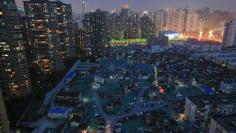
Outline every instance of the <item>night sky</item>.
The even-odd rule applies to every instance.
[[[127,3],[132,10],[137,10],[135,11],[144,10],[152,10],[168,8],[183,8],[188,6],[191,9],[201,8],[204,7],[208,7],[212,9],[219,9],[231,11],[236,12],[236,0],[85,0],[87,3],[87,9],[88,11],[99,8],[105,10],[119,9],[122,5]],[[61,0],[61,1],[72,4],[73,11],[77,13],[81,12],[81,1],[83,0]],[[16,0],[17,4],[21,7],[22,7],[22,2],[20,2],[24,0]]]

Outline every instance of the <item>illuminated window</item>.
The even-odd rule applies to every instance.
[[[43,22],[43,20],[41,19],[37,19],[36,22]]]
[[[1,12],[0,10],[0,16],[4,15],[3,14],[2,10]]]

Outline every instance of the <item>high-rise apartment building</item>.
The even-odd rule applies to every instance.
[[[85,13],[86,15],[86,2],[83,0],[82,3],[82,11],[81,16],[83,20]]]
[[[58,33],[60,38],[60,42],[59,51],[61,57],[64,58],[68,58],[70,59],[75,57],[76,55],[75,39],[74,34],[73,23],[72,8],[70,4],[68,4],[58,1],[54,1],[56,4],[58,24]]]
[[[75,32],[75,38],[76,48],[77,50],[76,49],[77,53],[77,57],[80,57],[85,55],[85,34],[84,30],[80,29]]]
[[[203,31],[204,27],[204,22],[199,13],[195,11],[191,11],[193,12],[189,12],[187,19],[186,30],[186,32],[196,32],[198,33]]]
[[[106,56],[108,55],[109,51],[109,16],[108,12],[103,11],[99,10],[94,11],[96,12],[91,12],[85,15],[83,22],[84,29],[85,33],[85,52],[87,56],[99,57]]]
[[[154,24],[152,20],[148,15],[145,15],[141,17],[140,20],[141,37],[144,38],[149,38],[155,36],[155,28]]]
[[[233,20],[229,22],[225,25],[224,35],[223,38],[223,42],[224,46],[228,47],[231,46],[236,46],[236,20]]]
[[[59,1],[39,0],[24,1],[24,6],[26,14],[26,20],[28,24],[27,28],[28,28],[30,46],[33,52],[32,59],[34,65],[40,70],[44,73],[49,73],[56,70],[61,70],[64,68],[63,63],[63,58],[71,58],[76,56],[75,46],[74,41],[74,34],[73,29],[72,16],[71,5],[66,4]]]
[[[173,9],[166,9],[166,15],[167,19],[166,24],[166,28],[164,29],[169,30],[173,30],[174,28],[174,26],[175,22],[174,24],[175,10]]]
[[[165,10],[160,10],[156,12],[155,12],[154,16],[154,20],[155,26],[156,34],[160,34],[158,33],[161,31],[167,30],[165,29],[166,25],[166,20],[167,22],[166,14]]]
[[[9,122],[8,120],[6,111],[3,98],[2,95],[1,88],[0,91],[0,133],[10,133]]]
[[[178,10],[172,9],[166,9],[168,10],[164,10],[159,13],[160,14],[159,17],[162,17],[162,21],[163,21],[164,13],[166,17],[165,24],[166,22],[165,29],[165,30],[169,30],[183,33],[184,32],[186,31],[186,28],[188,16],[189,14],[188,9],[176,9]]]
[[[128,36],[128,26],[129,12],[129,8],[128,4],[124,4],[126,5],[123,5],[120,13],[120,20],[121,24],[120,22],[121,25],[120,25],[122,29],[122,31],[124,34],[124,38],[126,38],[127,40]]]
[[[195,11],[190,11],[186,8],[182,9],[181,8],[179,9],[169,9],[157,11],[154,16],[154,20],[156,31],[157,33],[164,30],[169,31],[174,31],[182,33],[190,32],[191,33],[198,33],[204,31],[205,19],[199,12]]]
[[[176,15],[174,16],[176,16],[175,21],[176,22],[175,31],[180,32],[182,33],[186,31],[186,27],[188,14],[188,9],[179,9],[176,11]]]
[[[30,46],[29,35],[27,31],[27,24],[26,17],[23,15],[20,16],[21,29],[23,37],[24,44],[25,48],[26,55],[28,63],[28,66],[31,67],[32,65],[32,51]]]
[[[120,13],[115,11],[111,13],[110,16],[110,32],[111,38],[118,39],[123,39],[124,37],[124,32],[120,17]]]
[[[24,44],[22,32],[20,23],[19,14],[14,0],[1,0],[0,3],[0,89],[2,90],[3,94],[9,96],[20,97],[28,95],[31,93],[31,83],[30,79],[28,66],[26,57]]]
[[[128,32],[127,36],[130,40],[131,39],[139,38],[140,34],[140,19],[138,14],[136,13],[132,13],[128,18],[128,28],[127,26]]]

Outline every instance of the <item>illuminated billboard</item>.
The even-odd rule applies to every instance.
[[[127,45],[132,44],[140,44],[145,45],[147,43],[147,39],[141,38],[137,38],[133,39],[111,39],[110,43],[112,47],[113,46]]]
[[[180,33],[171,31],[163,31],[159,33],[159,36],[164,36],[168,37],[169,42],[177,41],[181,41],[184,40],[184,36]]]

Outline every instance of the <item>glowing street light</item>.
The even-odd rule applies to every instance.
[[[164,92],[164,88],[161,86],[160,85],[159,91],[162,95]]]
[[[210,32],[209,30],[208,37],[210,39],[214,37],[213,35],[213,31],[211,30]]]
[[[86,103],[90,100],[87,98],[83,98],[83,102]]]
[[[199,39],[201,40],[203,36],[203,32],[201,31],[199,34]]]

